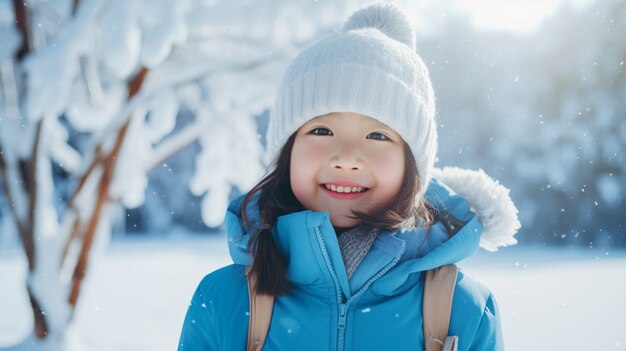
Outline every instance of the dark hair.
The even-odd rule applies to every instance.
[[[241,216],[244,223],[250,230],[252,235],[248,243],[248,251],[253,255],[253,263],[248,274],[254,275],[256,283],[254,288],[258,294],[278,296],[288,293],[292,285],[287,276],[287,263],[278,248],[270,230],[279,216],[299,211],[306,210],[292,192],[290,181],[290,163],[291,153],[297,132],[294,132],[289,138],[274,161],[272,170],[253,187],[244,197],[241,207]],[[416,201],[420,189],[419,176],[413,155],[407,143],[403,141],[405,156],[405,171],[400,193],[378,212],[369,214],[357,210],[352,211],[354,217],[359,219],[361,225],[384,230],[395,230],[408,227],[425,226],[429,228],[433,220],[433,208],[423,199]],[[261,222],[259,227],[249,221],[246,210],[248,203],[254,194],[261,191],[258,203]]]

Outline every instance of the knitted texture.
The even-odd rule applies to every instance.
[[[274,159],[288,138],[303,124],[312,118],[334,112],[354,112],[374,118],[398,132],[411,148],[418,170],[421,191],[419,195],[423,195],[429,182],[437,150],[437,135],[435,119],[435,99],[427,68],[415,51],[415,35],[407,17],[396,5],[386,3],[371,5],[355,12],[347,21],[343,29],[328,36],[302,51],[292,62],[287,69],[280,84],[270,116],[267,135],[267,157]]]
[[[338,238],[340,250],[342,255],[348,278],[350,278],[368,252],[377,236],[379,232],[378,229],[362,226],[358,226],[340,234]]]

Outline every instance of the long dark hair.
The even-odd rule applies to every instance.
[[[243,199],[241,207],[241,216],[244,223],[251,231],[252,235],[248,243],[247,249],[253,255],[253,262],[249,274],[254,275],[256,283],[254,288],[258,294],[278,296],[288,293],[292,286],[287,276],[287,263],[278,248],[270,230],[279,216],[299,211],[306,210],[292,192],[290,181],[290,163],[291,153],[297,132],[294,132],[289,138],[273,163],[273,169],[252,188]],[[409,146],[403,140],[405,156],[405,171],[400,193],[378,212],[369,214],[357,210],[352,211],[354,217],[359,219],[361,225],[384,230],[394,230],[419,226],[430,227],[433,220],[433,208],[422,198],[416,201],[420,188],[419,177],[414,158]],[[261,221],[260,226],[254,224],[249,220],[246,210],[249,201],[258,191],[262,191],[258,203]]]

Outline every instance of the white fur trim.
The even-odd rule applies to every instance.
[[[477,214],[479,220],[483,227],[483,232],[480,242],[480,246],[489,251],[497,251],[498,247],[514,245],[518,242],[514,237],[521,226],[518,217],[518,210],[509,196],[509,190],[498,182],[489,176],[481,168],[477,171],[455,167],[444,167],[443,169],[433,168],[433,176],[455,192],[461,195],[469,202],[471,210]]]

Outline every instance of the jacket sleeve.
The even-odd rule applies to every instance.
[[[504,350],[504,346],[498,307],[493,295],[490,294],[485,307],[476,333],[470,347],[470,351],[497,351]]]
[[[205,285],[207,279],[205,278],[199,285],[196,290],[189,305],[183,325],[178,346],[178,351],[214,351],[219,350],[214,320],[214,308],[213,301],[205,296],[203,293]]]

